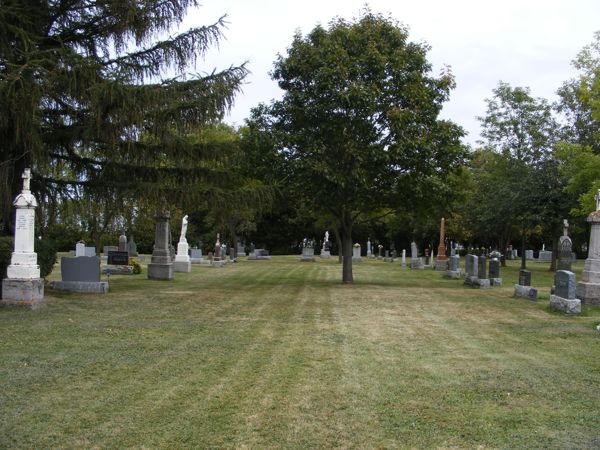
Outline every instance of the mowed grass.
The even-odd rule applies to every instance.
[[[503,270],[504,286],[485,291],[468,288],[460,281],[443,279],[440,272],[402,269],[400,264],[365,260],[354,267],[355,285],[341,285],[341,267],[335,260],[301,264],[296,257],[274,257],[269,261],[244,261],[219,269],[199,265],[169,282],[147,281],[145,272],[135,276],[112,276],[109,295],[64,294],[46,289],[46,307],[40,310],[0,309],[1,346],[0,351],[0,447],[7,448],[485,448],[600,448],[600,331],[600,308],[584,308],[583,315],[571,318],[549,310],[547,304],[552,277],[547,264],[531,263],[534,285],[541,289],[537,304],[511,295],[517,278],[518,262]],[[583,264],[574,266],[579,277]]]

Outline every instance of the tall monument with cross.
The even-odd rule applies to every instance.
[[[590,238],[588,249],[588,258],[586,259],[582,273],[582,280],[577,284],[576,291],[577,298],[581,299],[582,303],[596,305],[600,304],[600,188],[595,195],[596,205],[596,210],[589,215],[586,220],[591,223]]]
[[[36,308],[42,305],[44,300],[44,281],[40,276],[40,269],[37,263],[37,255],[34,250],[35,236],[35,208],[39,205],[30,190],[31,171],[28,167],[22,174],[23,186],[21,193],[17,195],[13,203],[16,208],[14,243],[14,251],[11,257],[11,263],[7,269],[7,276],[2,283],[2,295],[1,306],[24,306],[32,308]]]

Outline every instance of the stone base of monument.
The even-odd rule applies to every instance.
[[[576,297],[581,300],[582,303],[588,305],[600,305],[600,283],[593,283],[581,281],[577,283],[576,288]]]
[[[421,258],[416,258],[418,259],[411,259],[411,269],[424,269],[424,266],[422,261]]]
[[[225,260],[215,260],[213,259],[212,263],[211,261],[211,266],[216,268],[223,267],[227,264],[227,261]]]
[[[25,279],[13,278],[4,278],[2,284],[2,298],[0,301],[0,306],[20,306],[34,309],[38,308],[44,304],[44,278]]]
[[[102,267],[102,274],[119,275],[133,275],[133,266],[129,265],[114,265],[108,264]]]
[[[560,297],[556,295],[550,295],[549,306],[553,309],[563,312],[567,314],[581,314],[581,300],[576,298],[577,299],[567,299]]]
[[[191,261],[177,261],[177,260],[172,263],[173,271],[174,272],[181,272],[185,273],[187,272],[191,272]]]
[[[484,279],[476,278],[471,286],[475,288],[484,289],[489,289],[490,287],[490,280],[488,279]]]
[[[320,256],[323,259],[331,259],[331,255],[330,251],[321,251]]]
[[[443,276],[446,278],[455,279],[459,279],[461,275],[461,274],[460,270],[453,271],[451,270],[446,270]]]
[[[362,262],[362,257],[359,257],[353,256],[352,259],[353,262]]]
[[[501,286],[502,284],[502,278],[490,278],[490,284],[493,286]]]
[[[516,284],[514,286],[514,291],[513,296],[517,296],[525,298],[532,301],[537,301],[537,289],[530,286],[524,286]]]
[[[435,263],[435,270],[438,271],[444,271],[448,270],[448,266],[449,260],[447,259],[443,260],[436,260]]]
[[[72,292],[83,293],[98,293],[105,294],[109,292],[109,283],[105,281],[94,282],[86,281],[54,281],[50,283],[50,287],[56,290]]]
[[[464,280],[464,284],[472,286],[478,279],[477,276],[470,275],[466,275]]]
[[[173,271],[172,264],[168,264],[150,263],[147,267],[147,273],[148,279],[157,280],[173,280]]]

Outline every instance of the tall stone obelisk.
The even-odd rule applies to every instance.
[[[441,217],[440,234],[440,242],[438,248],[438,253],[435,264],[435,270],[444,271],[448,269],[448,258],[445,252],[446,248],[445,247],[445,219]]]
[[[37,255],[34,251],[35,235],[35,209],[38,205],[35,197],[31,194],[30,187],[31,173],[29,167],[22,173],[23,183],[23,190],[15,199],[13,204],[16,208],[14,247],[10,264],[7,269],[7,275],[2,284],[2,295],[1,306],[21,306],[36,308],[44,304],[44,281],[40,276],[40,269],[37,263]]]
[[[591,304],[595,305],[600,304],[600,189],[598,189],[596,196],[596,210],[589,215],[586,220],[591,223],[590,239],[588,251],[588,258],[586,259],[582,273],[582,280],[577,283],[576,292],[576,296],[584,304]]]

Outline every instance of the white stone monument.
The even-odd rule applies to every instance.
[[[591,223],[590,240],[588,248],[588,255],[583,268],[581,281],[577,283],[576,290],[576,296],[583,304],[600,305],[600,189],[598,189],[596,196],[596,210],[589,215],[586,220]]]
[[[2,281],[2,299],[0,305],[5,306],[24,306],[32,308],[36,308],[42,305],[44,301],[44,281],[40,276],[40,269],[37,263],[37,255],[34,251],[35,233],[34,234],[36,200],[30,191],[30,169],[26,168],[22,174],[23,182],[22,192],[15,199],[13,204],[16,208],[14,247],[10,264],[7,269],[7,278]]]
[[[182,219],[182,225],[180,237],[177,248],[177,253],[175,259],[173,263],[173,272],[191,272],[191,260],[189,254],[189,246],[186,237],[188,222],[188,217],[186,214]]]
[[[320,256],[323,259],[330,259],[331,257],[329,239],[329,232],[327,231],[326,230],[324,239]]]
[[[368,238],[367,243],[367,257],[369,258],[373,257],[372,250],[372,245],[370,239],[371,238]]]
[[[85,242],[81,241],[79,241],[76,245],[75,256],[78,257],[82,256],[86,256],[86,249]]]
[[[404,248],[402,251],[402,259],[401,261],[402,267],[406,267],[406,251]]]
[[[361,248],[360,244],[356,243],[353,246],[353,252],[352,261],[359,262],[363,261],[362,260],[361,253]]]

